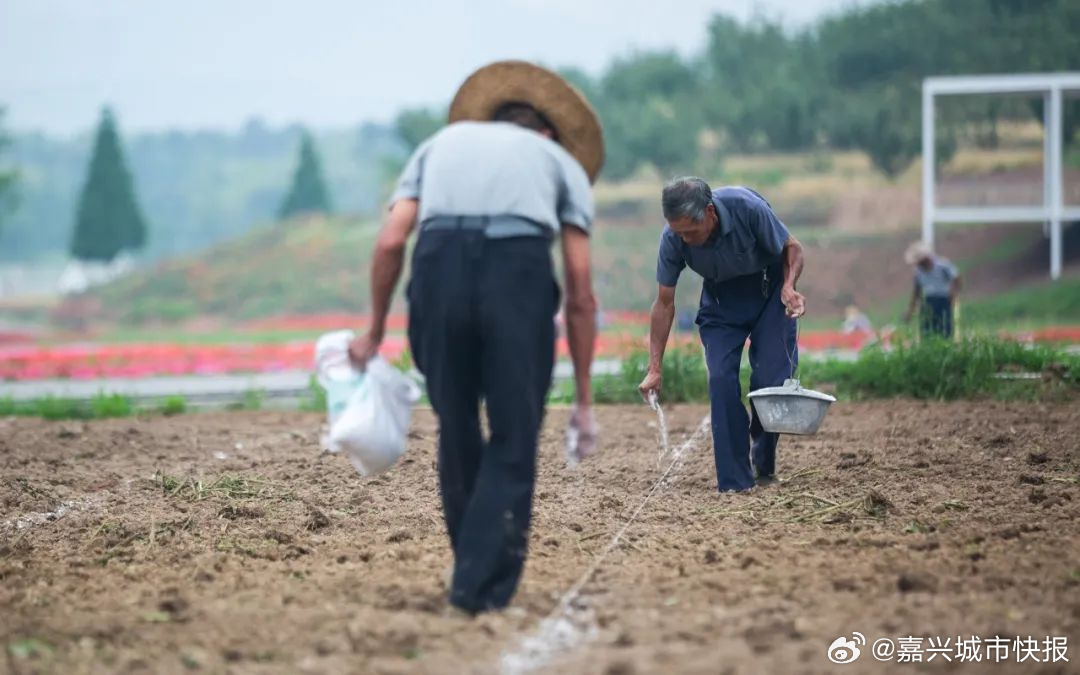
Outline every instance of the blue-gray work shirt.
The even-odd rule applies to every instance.
[[[914,273],[914,282],[916,291],[921,293],[923,298],[947,298],[951,297],[952,282],[957,278],[958,272],[955,266],[946,258],[934,256],[932,268],[928,271],[916,265]]]
[[[743,186],[728,186],[713,191],[713,200],[719,219],[719,226],[702,246],[690,246],[666,225],[660,238],[656,277],[661,286],[674,287],[683,269],[688,266],[708,281],[720,282],[740,276],[758,273],[781,258],[784,246],[790,236],[788,229],[773,212],[768,202],[757,192]]]
[[[539,225],[554,237],[565,223],[589,232],[594,219],[594,204],[589,180],[582,166],[559,144],[536,132],[511,123],[466,121],[449,124],[418,147],[403,170],[391,201],[408,198],[419,199],[419,222],[441,216],[509,216],[523,218]],[[488,237],[500,236],[489,230]]]

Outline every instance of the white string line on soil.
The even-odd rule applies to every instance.
[[[533,671],[546,663],[561,651],[567,651],[595,633],[595,627],[591,620],[591,613],[587,609],[573,607],[583,588],[592,578],[611,552],[617,547],[626,532],[687,451],[709,427],[710,418],[706,415],[695,431],[673,452],[674,456],[664,472],[651,487],[623,525],[570,589],[565,592],[556,606],[540,623],[536,631],[523,639],[515,651],[503,653],[500,659],[500,672],[504,675],[519,675]],[[668,446],[666,425],[661,408],[656,405],[663,435],[662,446]],[[585,627],[575,624],[575,615]]]

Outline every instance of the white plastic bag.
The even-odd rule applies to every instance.
[[[316,364],[318,381],[326,389],[330,431],[324,438],[324,446],[332,453],[345,452],[358,472],[365,476],[381,473],[392,467],[405,451],[412,406],[419,400],[421,392],[416,382],[379,357],[372,358],[363,372],[356,370],[348,359],[348,345],[354,335],[351,331],[337,331],[322,336],[316,344]]]
[[[347,452],[351,462],[358,472],[366,476],[382,473],[394,465],[405,451],[412,406],[420,397],[420,389],[415,382],[378,356],[368,363],[358,386],[353,392],[340,416],[331,426],[329,439],[331,448],[336,447]]]
[[[326,392],[328,419],[329,425],[333,425],[344,410],[349,398],[358,386],[364,374],[353,367],[348,356],[348,347],[355,334],[350,330],[339,330],[322,335],[315,344],[315,360],[316,378],[319,384]],[[327,434],[323,440],[324,447],[332,452],[341,450],[329,447]]]

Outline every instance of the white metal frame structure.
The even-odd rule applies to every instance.
[[[1062,220],[1080,220],[1080,206],[1065,206],[1063,194],[1063,96],[1065,92],[1080,92],[1080,73],[1062,72],[1060,73],[940,77],[926,78],[923,84],[922,111],[922,156],[923,160],[922,219],[922,238],[928,245],[934,245],[934,223],[1041,222],[1048,227],[1050,239],[1050,276],[1055,280],[1060,277],[1062,268]],[[1044,107],[1044,141],[1043,204],[1036,206],[938,207],[935,198],[935,101],[937,96],[956,95],[1024,95],[1043,95]]]

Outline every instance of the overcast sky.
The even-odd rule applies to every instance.
[[[256,114],[272,125],[299,122],[317,127],[352,126],[363,120],[386,121],[402,106],[446,102],[467,74],[484,63],[503,58],[525,58],[557,66],[574,65],[596,74],[612,59],[636,49],[674,48],[687,55],[703,47],[707,20],[718,11],[746,20],[762,14],[781,19],[789,28],[802,26],[818,17],[868,0],[681,0],[672,4],[658,0],[405,0],[0,0],[0,105],[7,105],[6,126],[18,130],[34,129],[67,134],[93,127],[102,104],[112,103],[126,132],[170,128],[237,128]]]

